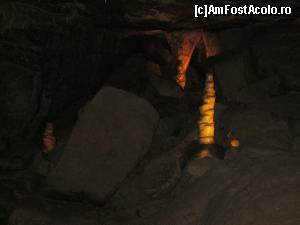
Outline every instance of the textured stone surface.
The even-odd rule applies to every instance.
[[[70,192],[86,192],[93,198],[97,200],[104,200],[113,193],[123,180],[147,151],[159,118],[157,113],[149,103],[144,100],[133,95],[117,89],[107,87],[102,89],[90,103],[85,108],[81,114],[72,134],[64,153],[57,166],[48,178],[48,184],[56,190]]]
[[[298,200],[299,190],[300,175],[298,171],[299,165],[299,157],[279,155],[269,156],[265,157],[261,155],[240,153],[227,162],[220,164],[196,181],[182,189],[176,197],[169,204],[166,211],[159,216],[157,224],[189,225],[206,224],[204,225],[223,224],[277,224],[283,224],[290,225],[299,223],[300,218],[298,213],[300,205]],[[149,221],[144,224],[151,224]]]

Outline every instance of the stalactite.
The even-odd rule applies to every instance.
[[[176,54],[178,62],[176,81],[180,87],[184,89],[186,81],[186,72],[188,68],[193,52],[196,46],[201,38],[201,35],[202,31],[192,31],[188,32],[175,32],[167,34],[166,35],[166,36],[171,47],[173,52]]]

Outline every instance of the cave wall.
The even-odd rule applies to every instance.
[[[45,120],[58,120],[67,111],[74,121],[79,108],[92,97],[103,84],[110,85],[125,89],[124,82],[118,84],[120,76],[137,87],[136,94],[144,96],[159,107],[167,101],[157,102],[156,96],[162,94],[160,84],[164,83],[174,91],[174,85],[168,82],[175,80],[180,64],[181,53],[178,35],[187,35],[191,30],[180,30],[171,21],[174,8],[170,7],[170,12],[163,11],[161,7],[173,2],[157,2],[154,8],[159,15],[164,15],[153,22],[153,18],[146,15],[137,21],[136,16],[149,10],[150,3],[134,12],[130,10],[137,9],[140,3],[134,2],[128,5],[111,3],[98,3],[96,11],[94,3],[72,3],[67,1],[59,2],[34,3],[29,1],[0,3],[2,20],[0,45],[1,51],[1,125],[1,150],[16,143],[18,139],[32,139]],[[197,76],[197,71],[193,69],[201,64],[200,68],[215,72],[217,87],[217,98],[230,102],[247,103],[255,102],[257,98],[266,98],[286,92],[299,90],[298,67],[298,22],[275,22],[271,19],[265,23],[247,24],[226,21],[226,26],[222,22],[217,25],[199,29],[200,24],[185,20],[186,27],[196,29],[203,42],[200,48],[205,48],[207,62],[194,62],[193,68],[189,67],[187,79]],[[142,69],[135,72],[136,76],[132,77],[126,71],[126,61],[137,56],[144,59],[130,62],[145,63],[147,72],[161,76],[152,78],[150,87],[143,85],[148,81],[148,75],[140,76]],[[114,16],[119,12],[127,18],[123,28],[118,28],[115,23],[118,19]],[[181,96],[177,90],[167,96]],[[161,25],[156,24],[161,18],[166,18]],[[138,27],[139,23],[144,23],[143,30]],[[179,107],[170,107],[169,111],[176,110]],[[177,2],[174,7],[179,7],[183,3]],[[176,99],[173,105],[179,104]],[[211,24],[218,22],[213,19]]]
[[[98,89],[102,79],[100,69],[103,65],[103,61],[96,49],[96,36],[91,34],[93,26],[88,24],[89,18],[81,14],[84,9],[81,5],[72,4],[67,2],[58,4],[43,3],[43,5],[28,4],[24,2],[8,2],[1,5],[2,24],[0,37],[1,81],[1,146],[6,147],[16,144],[16,140],[31,139],[36,133],[43,121],[56,119],[71,105],[91,95]]]
[[[85,224],[124,224],[124,220],[131,224],[183,224],[199,224],[199,220],[211,224],[222,221],[227,224],[226,212],[218,214],[217,222],[213,221],[215,211],[225,210],[228,202],[241,204],[250,193],[232,199],[231,194],[245,189],[244,184],[254,183],[251,195],[254,213],[261,201],[257,196],[261,189],[267,193],[274,188],[273,181],[282,186],[288,179],[296,182],[288,184],[297,186],[296,171],[299,164],[294,154],[299,151],[300,142],[299,89],[299,20],[280,18],[215,18],[200,21],[192,20],[188,6],[193,2],[169,0],[149,1],[138,0],[129,2],[108,0],[106,5],[103,1],[43,1],[21,0],[17,1],[1,1],[0,6],[0,195],[0,222],[11,220],[11,224],[31,224],[33,217],[38,218],[46,224],[63,224],[81,221]],[[221,151],[223,155],[203,161],[191,157],[200,150],[198,131],[199,112],[207,71],[214,75],[216,92],[215,121],[215,148]],[[54,125],[54,151],[45,154],[39,146],[46,121]],[[283,198],[291,192],[279,189],[268,203],[271,209],[279,194]],[[240,141],[241,149],[233,152],[229,142],[233,137]],[[184,75],[185,87],[180,87],[177,80],[180,73]],[[236,222],[249,216],[237,213]],[[227,159],[220,161],[216,158],[224,158],[225,150]],[[295,199],[293,191],[289,199]],[[228,209],[231,214],[237,208]]]

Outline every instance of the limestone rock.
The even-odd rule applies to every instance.
[[[69,142],[56,168],[48,177],[48,184],[52,186],[55,190],[70,192],[87,192],[93,199],[100,200],[104,200],[115,191],[123,180],[134,167],[147,151],[151,143],[153,134],[158,122],[159,118],[158,114],[149,103],[144,100],[133,95],[117,89],[106,87],[101,90],[91,102],[89,102],[81,114],[79,119],[73,131]]]

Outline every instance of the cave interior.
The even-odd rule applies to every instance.
[[[300,19],[296,16],[287,17],[263,16],[220,16],[198,19],[193,18],[193,1],[173,0],[90,1],[72,0],[53,1],[14,0],[0,2],[0,204],[0,224],[9,225],[214,225],[300,225]],[[299,9],[300,3],[289,1],[295,9]],[[254,1],[262,6],[265,1]]]

